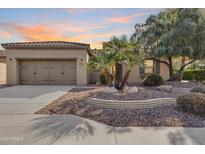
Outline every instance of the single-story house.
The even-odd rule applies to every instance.
[[[90,83],[94,83],[99,81],[99,73],[89,71],[88,64],[89,60],[94,54],[91,49],[89,44],[71,42],[59,41],[48,41],[46,42],[28,42],[6,43],[0,45],[5,49],[0,52],[0,84],[19,85],[84,85]],[[151,60],[145,61],[146,65],[142,73],[159,73],[164,79],[168,79],[168,70],[166,65],[162,64],[157,64]],[[128,81],[130,83],[140,82],[142,80],[141,78],[142,72],[137,64],[133,69]],[[126,71],[126,66],[123,66],[123,75]]]

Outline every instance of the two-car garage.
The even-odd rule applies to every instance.
[[[19,66],[20,84],[27,85],[72,85],[76,84],[76,60],[20,60]]]
[[[89,44],[79,43],[74,42],[54,41],[48,41],[46,42],[25,42],[9,43],[1,44],[5,50],[6,54],[6,66],[7,64],[6,73],[6,84],[13,85],[19,84],[24,85],[83,85],[87,84],[89,79],[88,72],[87,64],[89,60],[89,58],[92,54]]]

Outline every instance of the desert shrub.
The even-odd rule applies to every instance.
[[[194,80],[198,81],[202,82],[201,81],[205,80],[205,70],[201,71],[196,71],[193,77],[194,79]]]
[[[177,104],[184,112],[188,112],[193,113],[199,115],[205,115],[205,94],[194,92],[193,92],[177,97],[176,102],[177,100]]]
[[[104,85],[108,84],[107,83],[106,79],[104,74],[101,74],[100,77],[100,83]]]
[[[205,94],[205,87],[199,86],[201,87],[196,87],[191,89],[191,92],[197,92]]]
[[[185,80],[192,80],[201,81],[205,80],[205,70],[188,70],[184,72],[183,75],[182,79]]]
[[[101,74],[100,77],[100,83],[104,85],[105,85],[109,84],[107,82],[104,74]],[[110,78],[112,81],[113,78],[111,74],[110,73]]]
[[[158,75],[154,74],[152,74],[148,76],[143,80],[143,84],[146,86],[158,86],[164,83],[164,81],[162,77]]]

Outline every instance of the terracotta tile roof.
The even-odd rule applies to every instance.
[[[80,43],[74,42],[58,41],[43,41],[41,42],[21,42],[9,43],[5,43],[1,44],[4,49],[87,49],[89,52],[89,54],[93,54],[91,53],[90,44]]]

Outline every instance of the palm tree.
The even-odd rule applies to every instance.
[[[114,53],[115,53],[115,62],[116,60],[115,67],[116,71],[115,76],[115,84],[116,88],[120,86],[121,85],[122,77],[122,69],[123,59],[124,61],[123,57],[124,51],[130,50],[130,47],[129,42],[126,35],[121,36],[123,37],[118,38],[114,36],[115,37],[112,37],[110,41],[105,43],[104,45],[104,49],[107,51]]]
[[[135,45],[132,41],[128,40],[126,35],[124,35],[120,38],[114,37],[110,41],[105,44],[105,50],[115,54],[115,65],[116,69],[115,80],[115,86],[117,89],[122,90],[125,86],[130,75],[131,71],[131,70],[136,64],[140,65],[143,64],[143,55],[138,51],[136,51],[136,42]],[[122,77],[122,66],[123,64],[128,66],[128,70],[126,73],[124,77]]]
[[[97,71],[101,71],[102,75],[103,73],[105,77],[107,83],[110,84],[112,83],[112,80],[109,72],[109,68],[113,65],[115,64],[114,57],[115,57],[115,53],[104,51],[99,53],[97,54],[99,55],[95,55],[91,61],[89,62],[89,66],[91,69],[92,70]]]

